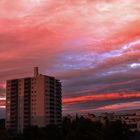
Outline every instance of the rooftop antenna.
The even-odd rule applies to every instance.
[[[36,78],[39,74],[39,70],[38,67],[34,67],[34,75]]]

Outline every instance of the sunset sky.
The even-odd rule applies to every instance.
[[[39,66],[42,74],[55,76],[61,80],[63,84],[63,113],[81,113],[109,111],[114,111],[134,109],[140,109],[140,0],[1,0],[0,3],[0,117],[3,116],[5,97],[5,82],[7,79],[18,78],[26,76],[33,76],[33,66]]]

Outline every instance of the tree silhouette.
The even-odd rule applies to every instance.
[[[103,124],[100,122],[99,121],[93,122],[90,120],[80,117],[77,116],[75,120],[72,121],[70,118],[65,117],[63,120],[62,126],[63,127],[59,128],[55,125],[49,125],[43,128],[39,128],[36,126],[30,127],[24,130],[24,133],[19,135],[16,137],[10,137],[8,132],[4,129],[0,129],[0,140],[33,140],[31,139],[36,140],[130,140],[130,139],[132,136],[132,132],[129,131],[126,125],[121,123],[121,121],[109,121],[109,120],[104,124]]]
[[[109,122],[104,126],[102,130],[103,136],[103,140],[129,140],[131,135],[131,132],[130,132],[125,124],[121,124],[123,123],[120,121],[111,121]]]

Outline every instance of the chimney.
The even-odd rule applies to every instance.
[[[38,67],[34,67],[34,75],[35,77],[39,75]]]

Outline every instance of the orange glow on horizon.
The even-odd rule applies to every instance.
[[[107,100],[123,99],[130,98],[136,98],[140,97],[140,93],[130,93],[132,94],[128,93],[109,93],[111,94],[106,94],[94,95],[90,95],[77,97],[69,98],[64,98],[62,102],[64,106],[68,104],[73,104],[85,102],[92,101]],[[5,98],[1,98],[0,101],[0,106],[5,106],[6,100]]]
[[[5,108],[6,104],[6,100],[4,99],[0,99],[0,108]]]
[[[140,93],[109,93],[111,94],[107,94],[93,95],[83,96],[72,98],[64,98],[62,102],[63,106],[65,106],[73,104],[81,103],[90,101],[109,100],[121,99],[136,98],[140,97]],[[106,106],[93,109],[84,109],[79,111],[81,112],[94,111],[99,110],[97,111],[110,110],[114,110],[127,108],[131,105],[133,107],[137,106],[137,104],[136,104],[132,102],[133,103],[123,103],[111,105],[108,105]],[[6,104],[6,99],[4,98],[0,98],[0,108],[5,108]]]
[[[83,96],[72,98],[67,98],[63,99],[63,103],[64,105],[67,104],[65,105],[70,104],[80,103],[90,101],[107,100],[111,100],[120,99],[132,98],[136,98],[140,97],[140,93],[109,93],[111,94],[106,94],[92,95]]]

